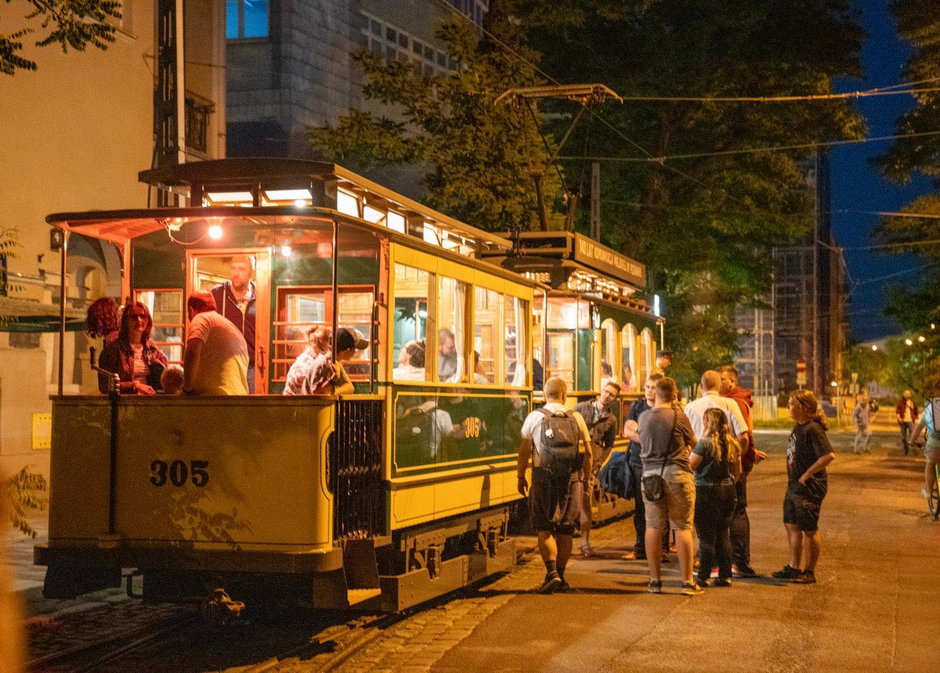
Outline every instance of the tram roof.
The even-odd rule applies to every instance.
[[[337,195],[343,191],[358,199],[359,214],[364,214],[367,208],[393,212],[410,223],[402,233],[421,238],[424,226],[413,226],[410,222],[429,223],[439,231],[480,251],[508,249],[511,244],[504,237],[487,232],[459,221],[369,180],[337,164],[297,159],[263,158],[237,158],[194,162],[143,171],[138,176],[142,182],[208,206],[58,213],[46,217],[48,223],[118,244],[166,228],[168,224],[180,224],[204,218],[237,218],[248,224],[298,226],[303,217],[335,217],[337,209],[346,217],[362,219],[338,206]],[[304,192],[303,206],[294,205],[293,197],[273,198],[274,193]],[[247,199],[238,204],[225,202],[226,197]],[[368,222],[381,229],[384,225]]]

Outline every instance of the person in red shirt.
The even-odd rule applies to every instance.
[[[918,407],[913,399],[911,390],[905,390],[901,399],[896,406],[896,416],[899,427],[901,442],[901,446],[904,455],[908,455],[911,447],[912,432],[918,417]]]

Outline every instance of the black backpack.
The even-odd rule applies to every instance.
[[[574,416],[568,411],[553,412],[544,408],[539,409],[544,415],[539,446],[540,467],[556,474],[572,474],[579,468],[579,454],[578,450],[581,437],[580,428]]]

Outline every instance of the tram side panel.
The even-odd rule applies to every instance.
[[[37,561],[48,566],[46,594],[66,598],[91,590],[81,573],[97,575],[102,586],[113,585],[122,566],[142,570],[146,594],[148,574],[173,573],[199,575],[209,573],[295,574],[330,571],[341,567],[342,556],[332,543],[332,497],[327,486],[325,441],[333,428],[334,407],[329,400],[305,399],[292,404],[276,398],[157,398],[122,398],[118,403],[113,489],[110,482],[110,401],[100,398],[70,398],[55,402],[52,462],[55,476],[52,486],[49,545],[37,548]]]

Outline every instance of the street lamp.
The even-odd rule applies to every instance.
[[[906,338],[905,340],[905,344],[909,346],[913,346],[913,342],[910,338]]]

